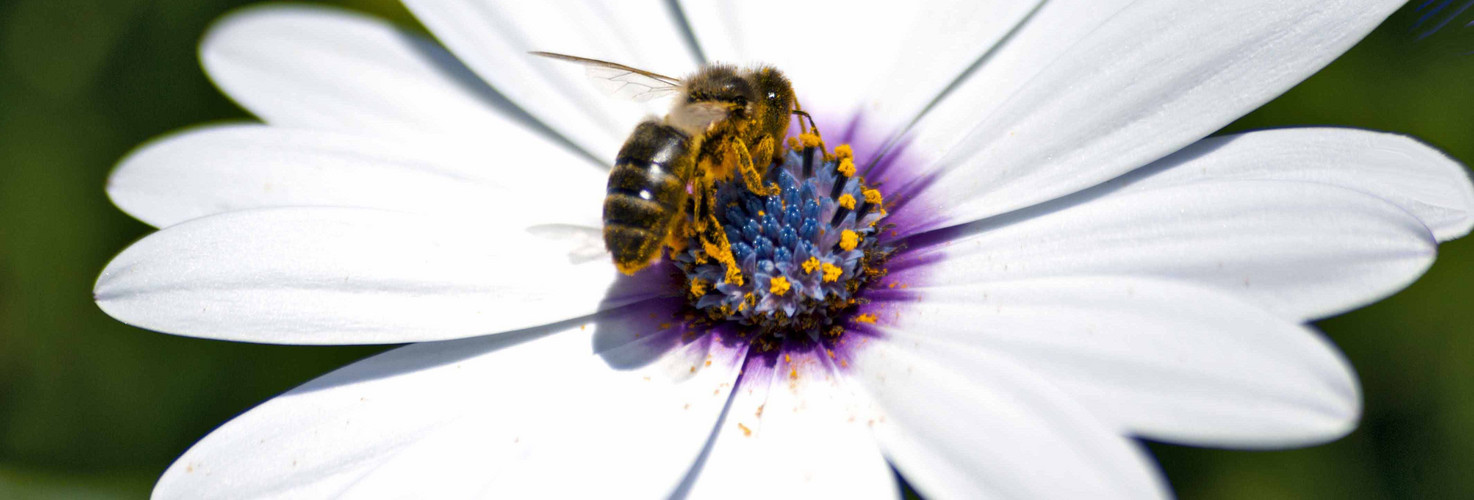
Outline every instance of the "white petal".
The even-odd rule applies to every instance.
[[[1124,185],[1125,190],[1153,189],[1167,186],[1223,179],[1258,179],[1315,182],[1345,187],[1387,200],[1414,215],[1426,225],[1441,242],[1467,235],[1474,224],[1474,186],[1466,169],[1456,161],[1427,145],[1406,136],[1362,130],[1335,128],[1292,128],[1260,131],[1205,139],[1111,183]]]
[[[745,349],[723,347],[706,339],[685,343],[677,330],[658,333],[643,303],[616,313],[604,313],[585,324],[556,325],[514,334],[410,345],[355,363],[262,404],[211,433],[177,460],[159,481],[154,498],[354,497],[403,498],[527,497],[593,498],[610,496],[648,498],[668,495],[688,472],[726,403]],[[615,368],[593,348],[608,334],[621,339],[606,349],[650,349],[664,354],[642,367]]]
[[[531,56],[528,51],[547,51],[605,60],[679,78],[695,68],[697,62],[665,4],[657,0],[637,0],[614,4],[573,0],[527,2],[488,0],[408,0],[405,5],[462,61],[519,107],[598,158],[613,158],[619,146],[645,113],[663,113],[666,102],[637,105],[606,96],[587,77],[582,66]]]
[[[545,143],[531,143],[496,154],[425,140],[372,138],[358,135],[254,125],[236,125],[190,130],[149,143],[125,158],[109,178],[108,194],[122,210],[159,228],[202,216],[243,209],[286,206],[327,206],[372,208],[470,218],[515,218],[523,224],[579,224],[597,227],[604,188],[604,174],[564,148]]]
[[[482,220],[441,219],[379,210],[335,208],[285,208],[233,212],[189,221],[154,233],[125,250],[105,268],[94,290],[100,307],[115,318],[138,327],[190,336],[272,343],[319,344],[390,343],[459,338],[518,329],[582,316],[663,293],[669,286],[653,274],[621,280],[607,257],[576,264],[565,243],[531,235],[514,225]]]
[[[842,375],[835,373],[827,360],[809,353],[753,358],[744,366],[736,394],[718,428],[716,437],[690,491],[691,498],[896,498],[900,493],[892,472],[866,427],[876,413],[866,405],[861,405],[842,383]]]
[[[203,65],[216,84],[247,109],[272,125],[367,133],[394,138],[427,135],[456,140],[469,145],[505,147],[549,140],[530,132],[497,108],[495,93],[434,42],[396,28],[383,21],[345,10],[304,6],[252,7],[227,16],[214,24],[201,42],[200,55]]]
[[[984,355],[972,359],[978,364],[965,371],[953,370],[934,357],[939,353],[923,344],[874,339],[856,353],[850,364],[855,370],[853,379],[862,383],[888,417],[871,426],[888,458],[923,495],[936,498],[1160,498],[1168,496],[1153,463],[1133,441],[1114,432],[1061,392],[1004,358]]]
[[[911,139],[919,150],[937,153],[954,144],[990,112],[1087,35],[1106,22],[1133,0],[1050,0],[1044,2],[989,53],[979,66],[969,73],[919,121]]]
[[[768,0],[719,3],[687,0],[680,2],[707,57],[712,61],[772,64],[790,77],[803,106],[831,112],[860,112],[889,130],[907,123],[1038,5],[1040,0],[934,0],[911,2],[867,2],[839,1],[799,2]],[[777,12],[785,22],[773,22]]]
[[[895,313],[885,329],[889,342],[926,344],[935,357],[962,372],[984,364],[972,354],[984,351],[1007,357],[1074,396],[1098,416],[1125,431],[1154,439],[1197,445],[1237,447],[1280,447],[1309,445],[1339,438],[1355,427],[1360,411],[1360,393],[1353,370],[1330,343],[1315,332],[1220,291],[1157,279],[1117,277],[1060,277],[909,290],[915,296],[882,305]]]
[[[1261,0],[1211,3],[1145,0],[1129,5],[1072,46],[994,107],[982,109],[984,118],[961,139],[942,129],[940,138],[927,138],[919,123],[914,150],[936,160],[937,175],[919,178],[929,187],[926,197],[939,214],[938,226],[963,223],[1042,202],[1092,186],[1163,157],[1203,137],[1266,102],[1317,71],[1366,35],[1403,2],[1388,0]]]
[[[1339,313],[1374,302],[1407,286],[1425,271],[1435,258],[1435,239],[1415,217],[1383,200],[1346,189],[1318,183],[1266,181],[1218,181],[1127,193],[1094,190],[1026,210],[965,226],[951,235],[959,239],[919,251],[893,262],[893,269],[931,260],[941,260],[897,274],[895,279],[913,286],[979,283],[1040,277],[1091,274],[1154,276],[1199,283],[1232,293],[1292,319],[1307,320]]]

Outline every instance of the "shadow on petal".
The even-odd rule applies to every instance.
[[[453,80],[465,90],[488,104],[508,118],[568,149],[586,157],[591,161],[605,169],[609,168],[608,162],[600,159],[580,148],[514,103],[478,76],[444,48],[433,42],[417,35],[400,31],[398,34],[407,41],[406,45],[423,56],[424,60],[432,64],[446,76]]]

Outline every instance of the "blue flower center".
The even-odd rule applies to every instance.
[[[781,162],[770,165],[763,179],[767,194],[755,193],[737,172],[731,180],[716,184],[714,207],[731,256],[731,264],[710,253],[723,247],[692,235],[684,249],[676,253],[674,263],[684,272],[691,305],[710,320],[736,323],[753,336],[759,347],[776,347],[791,341],[814,341],[843,334],[843,324],[852,319],[866,321],[874,318],[850,318],[862,301],[856,295],[866,284],[884,275],[884,261],[895,249],[878,242],[879,223],[886,215],[880,192],[869,185],[857,173],[849,148],[841,145],[832,155],[813,145],[788,149]]]

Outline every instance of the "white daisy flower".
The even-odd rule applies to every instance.
[[[410,0],[409,7],[445,47],[372,18],[332,9],[283,6],[248,9],[223,18],[201,42],[203,66],[223,90],[266,123],[193,128],[146,145],[126,158],[110,178],[107,192],[122,210],[162,229],[125,250],[104,269],[95,290],[99,306],[123,322],[163,332],[236,341],[296,344],[416,343],[355,363],[264,403],[218,428],[179,459],[157,484],[156,497],[587,497],[896,496],[893,467],[930,497],[1163,497],[1169,489],[1135,437],[1201,446],[1259,448],[1303,446],[1337,439],[1355,426],[1361,408],[1356,376],[1334,346],[1304,323],[1377,301],[1414,281],[1434,260],[1436,244],[1468,233],[1474,189],[1461,165],[1412,138],[1335,128],[1283,129],[1204,138],[1309,76],[1360,40],[1403,2],[1382,0],[1253,0],[1221,2],[1095,0],[929,1],[870,8],[839,2],[528,2]],[[790,189],[768,198],[729,188],[720,213],[745,281],[728,280],[687,251],[627,278],[616,271],[598,238],[608,164],[646,108],[607,100],[572,66],[527,55],[536,49],[598,58],[671,74],[690,74],[702,60],[772,64],[784,71],[836,150],[789,149],[775,181]],[[876,167],[847,174],[843,162]]]

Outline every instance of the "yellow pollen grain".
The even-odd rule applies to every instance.
[[[853,177],[856,171],[856,167],[851,159],[847,158],[841,160],[837,168],[837,171],[846,178]]]
[[[805,273],[812,273],[816,269],[820,268],[820,263],[816,257],[811,257],[802,263],[802,266]],[[827,268],[826,271],[827,274]]]
[[[740,286],[744,283],[740,269],[732,262],[725,262],[726,266],[726,271],[725,278],[727,282],[735,285]]]
[[[863,196],[867,202],[873,205],[878,205],[882,203],[882,196],[878,189],[864,189],[862,192]]]
[[[841,144],[834,149],[834,152],[837,157],[844,159],[853,158],[853,151],[850,145],[846,144]]]
[[[771,278],[770,283],[770,292],[779,296],[783,296],[790,290],[791,286],[787,278],[780,276]]]
[[[873,324],[877,321],[877,317],[875,315],[866,313],[868,314],[861,314],[854,317],[854,321],[869,324]]]
[[[791,363],[791,355],[787,354],[785,354],[784,357],[784,362],[787,363]]]
[[[858,236],[853,230],[844,230],[841,235],[839,244],[842,249],[846,251],[854,250],[858,245],[859,241]],[[853,203],[853,199],[851,199],[851,203]]]
[[[837,203],[842,207],[846,209],[853,210],[855,206],[856,202],[855,198],[848,194],[843,194],[838,198]]]
[[[837,266],[828,263],[824,263],[821,265],[823,273],[823,282],[835,282],[839,279],[843,272],[843,269]]]
[[[751,429],[739,422],[737,425],[740,429],[743,432],[744,436],[750,437],[752,433]]]
[[[797,373],[796,368],[791,368],[790,371],[789,375],[790,379],[795,379],[799,378]]]

